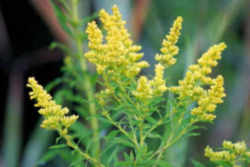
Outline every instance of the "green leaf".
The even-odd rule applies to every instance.
[[[68,149],[61,149],[60,152],[60,157],[68,163],[75,167],[76,167],[80,166],[77,164],[79,164],[78,162],[84,159],[83,158],[78,152],[74,151],[76,150],[72,151],[73,150],[66,148]],[[76,165],[75,163],[76,161]]]
[[[75,156],[75,159],[73,159],[71,165],[70,163],[69,167],[81,167],[83,162],[83,158],[80,156]]]
[[[107,141],[112,140],[121,132],[118,130],[112,130],[105,138]]]
[[[55,157],[60,156],[65,162],[63,163],[78,163],[80,159],[81,160],[82,160],[82,156],[81,158],[80,154],[72,152],[72,150],[67,147],[68,148],[64,147],[67,145],[61,144],[59,145],[51,146],[47,153],[42,156],[38,163],[38,164],[43,165],[54,159]],[[75,164],[74,166],[76,166]]]
[[[68,5],[66,0],[57,0],[62,4],[59,4],[63,6],[62,7],[66,10],[67,10],[68,13],[71,14],[71,10],[69,6],[70,5]]]
[[[91,134],[91,133],[90,129],[87,129],[83,124],[79,122],[75,122],[70,128],[74,133],[74,136],[78,137],[79,139],[83,139],[90,136]]]
[[[88,118],[89,113],[88,110],[81,105],[80,106],[76,106],[75,105],[74,110],[78,115],[81,115],[79,116],[85,119],[87,116]]]
[[[132,143],[126,138],[127,139],[123,138],[114,138],[113,142],[116,144],[119,144],[124,145],[124,146],[133,148],[134,147],[133,143]]]
[[[56,42],[52,42],[49,47],[49,49],[54,50],[52,49],[58,48],[65,52],[67,55],[71,55],[71,51],[72,52],[70,48],[66,45],[62,43]]]
[[[96,12],[91,15],[93,16],[86,17],[82,19],[80,24],[83,25],[84,25],[93,20],[97,18],[98,18],[99,14],[99,12]]]
[[[112,151],[112,152],[108,159],[108,163],[111,163],[113,161],[118,161],[118,157],[117,157],[119,149],[118,147],[113,150]]]
[[[157,138],[161,139],[163,137],[161,135],[154,133],[150,133],[148,136],[148,138]]]
[[[60,149],[68,147],[66,144],[57,144],[59,145],[54,145],[49,147],[49,149]]]
[[[131,161],[134,161],[135,159],[133,151],[130,151],[129,158]]]
[[[106,157],[109,153],[111,150],[113,152],[116,148],[118,151],[119,146],[115,146],[117,145],[113,143],[108,143],[108,145],[107,143],[103,149],[101,155],[102,153],[102,156]]]
[[[149,123],[154,124],[158,123],[156,122],[158,121],[154,119],[150,116],[149,115],[146,119]]]
[[[69,35],[74,38],[73,35],[72,31],[70,29],[67,24],[67,19],[63,12],[61,11],[60,7],[56,4],[54,3],[56,2],[50,1],[51,2],[56,15],[60,24],[65,32]]]
[[[194,167],[205,167],[205,165],[204,165],[198,161],[194,160],[192,160],[192,165],[193,163]]]
[[[62,78],[58,78],[54,80],[49,83],[45,88],[45,90],[47,90],[49,92],[54,88],[63,82],[63,79]]]
[[[134,166],[134,162],[128,161],[119,161],[121,162],[117,162],[117,166],[123,166],[127,167],[130,166]]]
[[[164,160],[158,160],[157,162],[156,160],[156,165],[159,165],[159,167],[172,167],[170,163],[168,161]]]
[[[42,165],[47,163],[53,159],[58,155],[60,154],[61,150],[57,149],[53,149],[53,150],[46,151],[48,152],[46,153],[42,156],[38,162],[38,164]]]

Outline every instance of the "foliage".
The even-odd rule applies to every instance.
[[[58,144],[51,149],[60,149],[68,146],[78,158],[72,160],[71,166],[88,166],[109,167],[113,166],[156,167],[171,166],[165,157],[169,148],[184,138],[198,134],[194,130],[202,128],[196,124],[202,122],[213,122],[216,116],[214,112],[218,103],[222,103],[225,95],[223,85],[223,77],[219,75],[216,79],[209,76],[212,71],[212,67],[216,66],[226,45],[222,43],[213,46],[204,53],[195,65],[190,65],[183,80],[180,80],[178,86],[169,86],[166,82],[167,78],[164,74],[165,70],[176,63],[175,55],[180,51],[176,44],[179,38],[182,25],[182,17],[177,17],[168,35],[163,39],[160,53],[156,55],[155,75],[151,77],[139,76],[142,69],[148,67],[149,63],[142,60],[143,54],[139,52],[141,47],[133,43],[117,6],[113,5],[112,14],[108,14],[105,10],[101,10],[98,15],[103,26],[101,30],[95,21],[89,22],[86,29],[86,34],[81,30],[86,21],[79,19],[77,10],[78,0],[65,1],[59,0],[64,12],[54,3],[54,9],[64,30],[68,33],[74,45],[70,47],[62,44],[54,43],[51,47],[60,47],[66,53],[63,77],[52,82],[51,87],[61,84],[62,86],[55,96],[61,104],[67,104],[70,109],[78,114],[80,119],[76,115],[66,116],[69,110],[55,103],[50,95],[31,76],[27,85],[32,88],[31,99],[37,99],[36,107],[40,107],[39,113],[45,117],[41,127],[59,132]],[[88,71],[87,61],[95,65],[100,78]],[[211,158],[215,153],[207,146],[205,155]],[[83,46],[86,36],[88,40],[88,52],[83,52]],[[195,162],[196,166],[202,166],[199,162]],[[228,165],[235,166],[235,162]],[[55,150],[54,155],[58,154]]]

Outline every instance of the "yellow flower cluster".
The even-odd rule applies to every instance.
[[[105,41],[104,41],[102,32],[94,21],[88,24],[86,32],[88,34],[89,44],[88,42],[89,52],[85,53],[85,57],[92,63],[96,65],[97,71],[100,74],[109,74],[114,80],[121,76],[125,76],[131,78],[135,76],[140,72],[142,68],[148,67],[150,65],[145,61],[137,62],[143,57],[143,53],[138,53],[141,49],[141,47],[133,44],[132,40],[130,39],[130,35],[125,27],[125,21],[122,20],[118,7],[115,4],[112,9],[113,15],[109,15],[105,10],[101,10],[99,14],[102,23],[106,32]]]
[[[141,76],[137,82],[137,87],[136,91],[133,91],[133,95],[139,99],[143,101],[147,100],[145,99],[150,99],[153,97],[157,96],[161,96],[167,89],[164,78],[164,66],[160,64],[157,64],[155,67],[155,75],[153,79],[149,81],[146,76]]]
[[[213,114],[212,114],[215,110],[216,109],[216,105],[222,103],[223,101],[222,99],[225,95],[223,85],[223,78],[222,76],[218,76],[217,78],[213,80],[214,82],[214,83],[208,91],[201,95],[198,101],[198,107],[194,108],[191,113],[193,115],[197,116],[197,119],[206,121],[210,121],[214,120],[216,116]]]
[[[179,48],[175,45],[177,42],[180,35],[180,31],[182,27],[182,21],[183,21],[182,17],[178,17],[174,22],[169,34],[165,36],[167,38],[163,40],[162,44],[161,53],[163,54],[156,54],[155,59],[159,62],[155,67],[155,75],[153,79],[149,81],[147,77],[143,76],[141,76],[137,82],[137,87],[136,91],[133,91],[133,95],[144,102],[146,99],[150,99],[153,97],[158,96],[162,96],[163,94],[167,89],[164,78],[164,72],[165,68],[175,64],[176,60],[174,56],[178,54],[179,50]]]
[[[223,150],[221,151],[215,151],[211,148],[208,145],[205,149],[205,156],[207,157],[213,162],[223,161],[231,164],[232,165],[237,165],[238,161],[245,161],[245,160],[250,158],[250,153],[247,149],[246,145],[244,141],[235,143],[234,144],[230,141],[224,141],[223,144]]]
[[[169,34],[167,35],[166,36],[162,43],[161,54],[156,54],[155,59],[160,62],[160,63],[166,67],[168,67],[176,63],[176,59],[173,57],[178,54],[179,50],[179,48],[174,44],[176,44],[178,40],[180,35],[180,31],[182,28],[182,21],[183,21],[182,17],[177,17],[177,19],[175,20],[173,25],[171,29],[170,30]]]
[[[38,112],[45,117],[41,125],[42,129],[43,128],[54,130],[60,130],[58,131],[64,130],[65,133],[67,133],[67,129],[79,118],[76,115],[66,116],[69,112],[68,108],[65,107],[63,108],[59,105],[54,102],[56,101],[53,101],[51,96],[44,90],[42,86],[38,84],[34,77],[29,77],[27,87],[29,87],[33,90],[28,94],[30,95],[30,99],[36,99],[37,103],[36,102],[35,107],[39,107],[40,108]]]
[[[214,79],[208,76],[212,71],[212,67],[216,66],[219,59],[221,59],[221,53],[227,46],[223,43],[219,44],[212,47],[199,59],[197,64],[190,66],[184,80],[180,81],[178,86],[167,88],[163,77],[165,68],[170,66],[176,63],[174,56],[178,54],[179,49],[176,45],[179,38],[182,27],[182,17],[177,17],[169,33],[162,42],[161,54],[156,54],[155,58],[158,63],[155,67],[155,76],[151,81],[145,76],[141,76],[137,81],[137,88],[132,93],[135,97],[143,101],[150,99],[156,96],[162,96],[167,89],[174,93],[178,94],[180,102],[186,103],[187,101],[192,103],[196,102],[198,107],[192,109],[193,121],[211,121],[215,119],[215,115],[213,113],[216,108],[216,105],[223,102],[222,99],[225,95],[223,85],[224,83],[222,75]],[[97,71],[98,73],[103,75],[106,80],[110,79],[116,81],[123,76],[130,78],[135,77],[142,69],[150,65],[145,61],[139,61],[144,54],[137,52],[141,50],[141,46],[134,45],[125,27],[125,21],[123,21],[118,8],[114,5],[112,9],[113,15],[108,14],[105,10],[101,10],[99,14],[102,23],[106,32],[105,39],[103,34],[95,22],[89,23],[86,31],[88,35],[89,43],[88,42],[89,50],[85,55],[88,60],[96,65]],[[105,99],[110,93],[104,91],[99,94],[100,102],[104,104]],[[205,88],[209,86],[209,90]]]
[[[225,43],[220,43],[220,44],[212,46],[207,52],[203,54],[201,58],[198,60],[198,64],[190,66],[183,81],[179,81],[179,86],[169,88],[169,90],[177,94],[180,101],[184,102],[189,99],[198,103],[198,106],[191,111],[191,115],[195,116],[195,121],[213,121],[216,117],[213,113],[216,108],[216,105],[223,102],[222,99],[225,96],[223,84],[224,84],[223,77],[219,76],[214,79],[208,76],[212,71],[212,67],[216,66],[219,59],[221,59],[221,53],[226,47]],[[211,86],[208,90],[202,87],[204,86]]]

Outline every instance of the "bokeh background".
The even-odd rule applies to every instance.
[[[154,64],[154,55],[160,48],[162,39],[169,29],[174,19],[178,16],[182,16],[184,20],[182,34],[179,44],[180,48],[180,53],[178,57],[178,63],[167,71],[167,75],[171,76],[169,81],[174,83],[184,75],[188,65],[195,63],[196,59],[212,45],[224,41],[228,46],[218,67],[214,70],[213,75],[223,74],[225,81],[225,85],[227,96],[224,103],[217,108],[217,118],[214,124],[206,124],[199,137],[192,137],[178,144],[170,150],[169,159],[175,167],[192,166],[192,160],[203,162],[203,150],[206,145],[219,146],[225,138],[233,141],[244,140],[250,145],[250,0],[245,0],[158,0],[80,0],[80,11],[82,17],[89,16],[103,7],[109,12],[113,4],[117,4],[121,11],[134,40],[142,46],[145,54],[144,58]],[[38,163],[45,151],[52,142],[55,135],[39,128],[39,117],[28,98],[28,91],[25,85],[28,76],[35,76],[42,85],[46,85],[52,80],[61,75],[61,67],[63,63],[63,53],[59,50],[49,51],[48,47],[52,41],[69,42],[67,36],[60,27],[50,4],[48,0],[34,0],[20,1],[0,0],[0,75],[1,79],[0,94],[0,167],[15,167],[52,166],[64,166],[60,158],[51,161],[47,164]],[[154,71],[150,68],[143,72],[150,74]]]

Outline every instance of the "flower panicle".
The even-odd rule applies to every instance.
[[[224,88],[224,82],[223,77],[219,75],[218,77],[214,79],[208,76],[212,71],[212,68],[218,64],[217,60],[221,59],[221,53],[226,47],[225,43],[221,43],[213,46],[207,50],[208,51],[203,54],[199,60],[197,64],[189,66],[188,70],[184,79],[180,81],[178,86],[170,87],[172,88],[168,89],[174,93],[178,94],[178,99],[181,101],[191,100],[192,101],[197,102],[198,106],[192,109],[191,113],[194,117],[194,121],[209,121],[209,122],[213,121],[216,117],[213,113],[216,108],[217,104],[219,104],[223,102],[222,98],[225,97]],[[205,90],[204,85],[211,87]]]
[[[38,112],[43,116],[44,116],[44,119],[41,125],[42,128],[58,130],[66,129],[70,127],[78,118],[78,116],[76,115],[66,116],[68,115],[65,115],[69,113],[69,109],[65,107],[63,108],[59,105],[54,102],[56,101],[53,101],[51,96],[46,92],[42,86],[38,84],[34,77],[30,77],[28,80],[27,87],[31,88],[32,90],[29,94],[31,99],[36,99],[36,102],[35,107],[39,107],[40,108]]]
[[[101,47],[103,40],[103,35],[101,31],[98,27],[95,21],[88,23],[88,25],[86,31],[86,32],[88,35],[89,42],[88,43],[88,47],[92,49],[100,50],[101,48]]]
[[[143,53],[139,53],[142,47],[138,45],[134,45],[132,40],[130,39],[130,35],[125,27],[126,22],[122,20],[121,14],[117,6],[115,4],[112,8],[112,14],[107,13],[103,8],[99,13],[99,17],[106,33],[105,37],[94,21],[88,24],[86,33],[88,34],[89,46],[89,52],[85,53],[85,57],[92,63],[96,65],[97,72],[102,75],[107,75],[113,80],[117,80],[121,76],[125,76],[129,78],[133,78],[140,73],[141,69],[145,68],[149,66],[148,62],[139,60],[143,57]],[[105,42],[103,42],[103,38],[105,38]]]
[[[196,116],[196,118],[204,121],[212,121],[217,117],[212,113],[215,111],[217,104],[219,104],[223,102],[222,98],[226,96],[225,92],[224,94],[224,89],[223,84],[224,86],[224,80],[222,76],[220,75],[215,79],[213,80],[214,82],[210,89],[201,96],[198,101],[198,107],[192,109],[191,114],[194,116]]]
[[[176,63],[176,59],[173,57],[179,53],[179,49],[176,45],[177,42],[181,33],[180,32],[182,28],[182,24],[183,20],[182,17],[179,16],[174,22],[174,23],[171,29],[170,30],[169,34],[166,35],[165,39],[163,39],[162,44],[162,48],[160,49],[161,53],[162,54],[156,54],[155,59],[159,62],[166,67],[168,67],[173,65]]]

